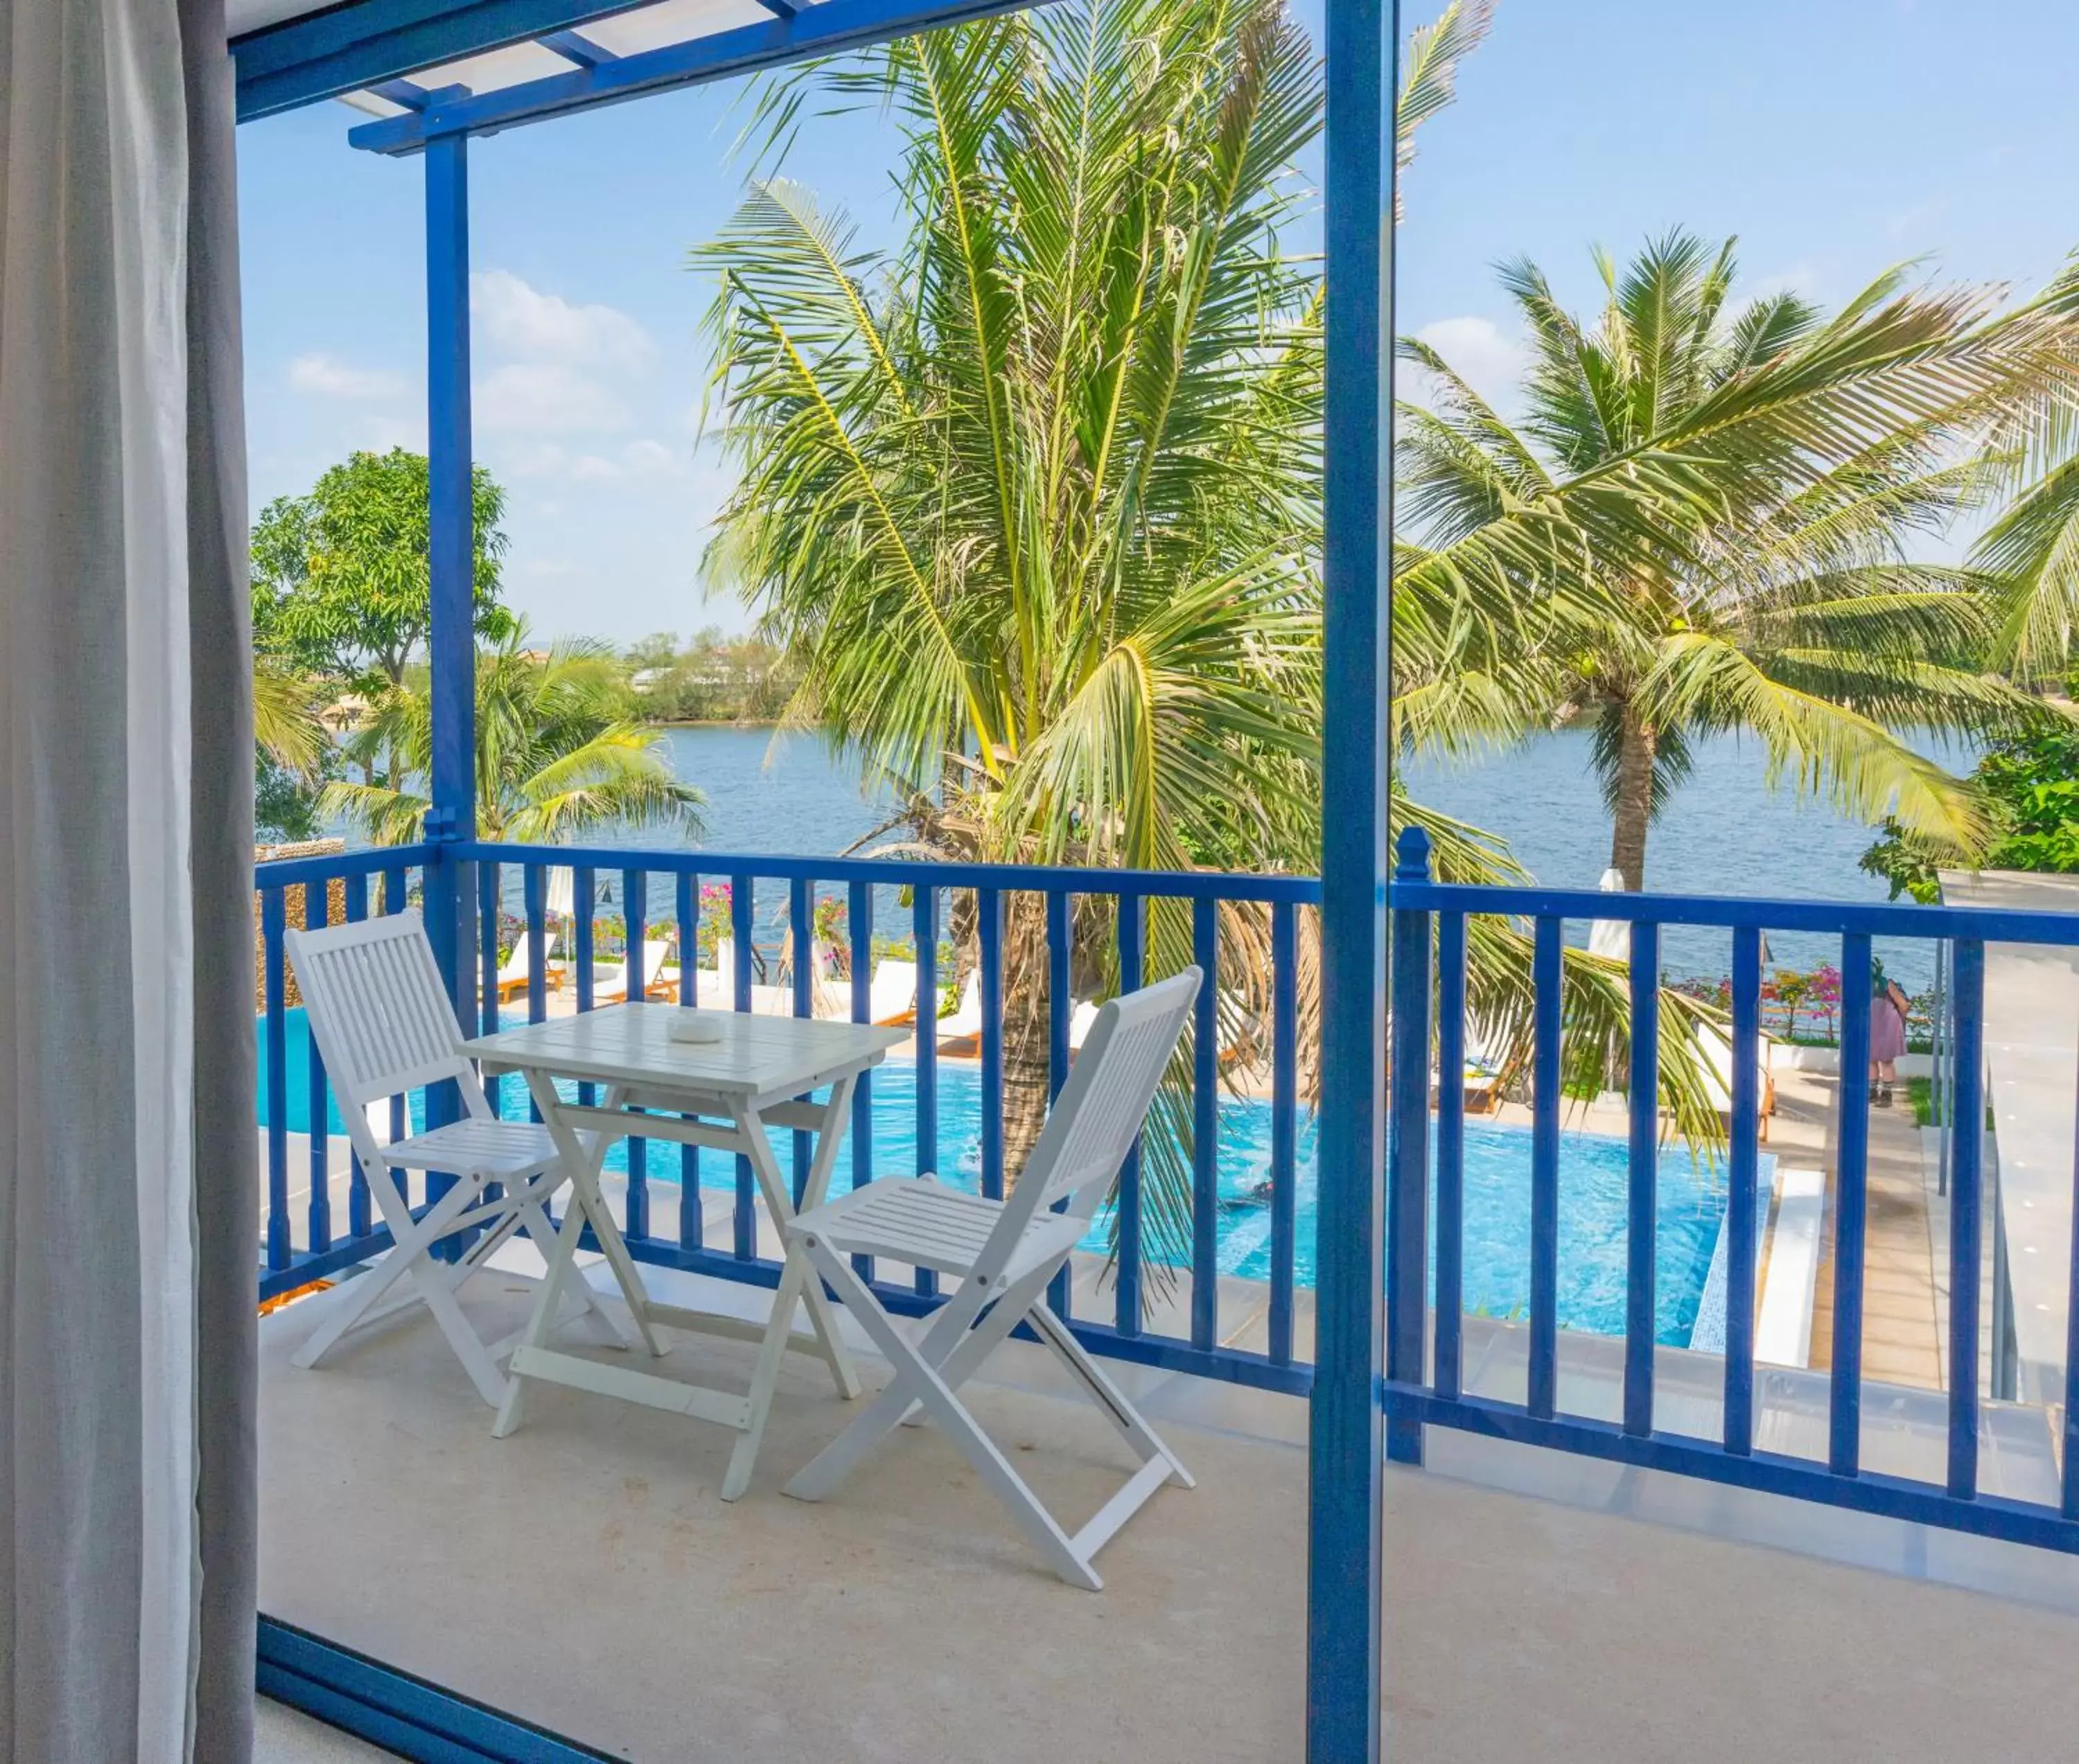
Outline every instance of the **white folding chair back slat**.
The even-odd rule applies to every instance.
[[[351,1327],[425,1303],[484,1399],[495,1408],[504,1401],[507,1380],[497,1366],[502,1352],[486,1344],[459,1309],[457,1292],[517,1231],[525,1230],[546,1256],[554,1240],[543,1205],[568,1177],[548,1131],[537,1123],[496,1118],[468,1057],[419,914],[409,911],[315,930],[289,930],[284,936],[311,1028],[365,1180],[395,1246],[373,1269],[344,1285],[325,1319],[291,1358],[299,1367],[312,1367]],[[463,1119],[385,1144],[370,1124],[369,1105],[448,1080],[457,1084],[467,1114]],[[412,1168],[450,1173],[457,1180],[436,1200],[415,1214],[392,1172]],[[441,1241],[463,1232],[472,1234],[468,1249],[452,1263],[440,1263],[431,1252]],[[584,1307],[604,1320],[617,1344],[625,1339],[584,1286]],[[399,1282],[408,1282],[404,1301],[376,1307]]]
[[[324,1056],[328,1082],[343,1100],[360,1106],[473,1072],[460,1047],[460,1036],[419,913],[408,911],[316,931],[290,930],[285,937],[310,1021]]]
[[[890,1387],[787,1486],[787,1493],[811,1501],[830,1494],[868,1452],[915,1409],[947,1432],[1066,1582],[1094,1590],[1102,1586],[1092,1559],[1138,1507],[1169,1481],[1190,1486],[1189,1473],[1044,1302],[1046,1285],[1069,1258],[1132,1148],[1188,1021],[1203,975],[1197,968],[1104,1005],[1010,1199],[1000,1203],[949,1188],[929,1177],[877,1181],[797,1218],[789,1229],[895,1368]],[[1135,1473],[1080,1531],[1071,1535],[1057,1523],[959,1399],[958,1388],[1021,1321],[1028,1321],[1137,1456]],[[961,1283],[914,1339],[899,1328],[855,1267],[855,1255],[879,1256],[958,1277]]]

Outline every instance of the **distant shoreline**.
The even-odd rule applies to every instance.
[[[719,729],[749,730],[779,729],[781,725],[775,720],[702,719],[699,720],[664,719],[642,719],[646,726],[669,729]]]

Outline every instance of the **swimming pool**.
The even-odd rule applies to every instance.
[[[1562,1327],[1608,1335],[1623,1333],[1626,1292],[1628,1146],[1617,1137],[1572,1131],[1562,1135],[1558,1319]],[[1530,1136],[1527,1130],[1468,1122],[1465,1130],[1463,1290],[1467,1312],[1507,1319],[1527,1315],[1529,1294]],[[1725,1172],[1699,1165],[1680,1147],[1664,1149],[1659,1164],[1654,1330],[1660,1344],[1684,1347],[1691,1340],[1726,1211]],[[1218,1264],[1223,1274],[1266,1281],[1270,1273],[1271,1106],[1265,1101],[1224,1097],[1219,1110]],[[938,1065],[938,1174],[944,1180],[979,1189],[981,1091],[978,1068],[962,1061]],[[882,1173],[912,1173],[917,1169],[914,1065],[890,1060],[872,1079],[872,1164]],[[1295,1285],[1314,1285],[1316,1227],[1316,1127],[1307,1115],[1297,1137],[1295,1199]],[[287,1012],[287,1119],[289,1131],[307,1132],[310,1117],[307,1026],[302,1010]],[[734,1193],[734,1159],[713,1152],[699,1156],[701,1189]],[[652,1185],[676,1187],[680,1164],[674,1147],[653,1143],[646,1165]],[[521,1080],[508,1074],[499,1097],[501,1108],[517,1115],[526,1108]],[[1108,1247],[1109,1219],[1101,1214],[1085,1244],[1100,1253]],[[260,1122],[266,1125],[267,1060],[264,1033],[261,1044]],[[776,1129],[772,1136],[784,1168],[791,1170],[791,1134]],[[625,1142],[609,1152],[608,1169],[626,1170]],[[1763,1155],[1760,1188],[1765,1198],[1772,1180],[1773,1160]],[[344,1135],[336,1100],[328,1099],[330,1131]],[[849,1181],[849,1152],[841,1156],[837,1185]]]

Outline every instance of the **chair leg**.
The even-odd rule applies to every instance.
[[[897,1368],[899,1375],[814,1460],[785,1485],[783,1492],[802,1501],[819,1501],[835,1490],[872,1448],[918,1406],[915,1395],[899,1373],[904,1360],[919,1353],[942,1361],[955,1347],[962,1331],[960,1310],[971,1316],[974,1308],[964,1293],[954,1295],[931,1319],[920,1343],[914,1345],[901,1337],[885,1311],[847,1258],[836,1255],[818,1242],[810,1242],[807,1248],[812,1263]],[[900,1343],[900,1349],[890,1347],[890,1337]]]
[[[1102,1578],[938,1373],[903,1335],[849,1264],[818,1242],[810,1249],[815,1262],[895,1368],[895,1382],[830,1448],[787,1486],[787,1492],[805,1499],[818,1499],[891,1429],[912,1398],[922,1404],[928,1417],[956,1446],[1006,1507],[1060,1579],[1088,1591],[1102,1590]],[[876,1431],[868,1436],[868,1422],[880,1423]]]
[[[428,1307],[483,1401],[496,1410],[500,1407],[507,1397],[509,1380],[499,1369],[488,1348],[461,1310],[454,1285],[437,1277],[420,1281]]]
[[[458,1183],[423,1220],[415,1220],[386,1168],[373,1173],[363,1167],[367,1185],[392,1235],[393,1250],[367,1274],[346,1285],[321,1323],[291,1357],[293,1366],[308,1370],[406,1274],[443,1232],[443,1227],[468,1206],[473,1196],[467,1185]]]
[[[1073,1335],[1064,1322],[1043,1302],[1034,1304],[1027,1314],[1041,1336],[1144,1462],[1161,1459],[1169,1465],[1171,1480],[1186,1488],[1195,1486],[1194,1478]]]

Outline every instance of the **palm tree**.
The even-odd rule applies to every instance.
[[[1083,0],[893,43],[768,88],[762,115],[778,134],[807,99],[883,105],[901,123],[906,237],[892,256],[862,249],[850,224],[784,180],[758,181],[720,236],[692,257],[721,282],[710,316],[724,447],[740,472],[705,566],[753,606],[805,670],[791,714],[901,792],[912,850],[1019,863],[1312,872],[1319,860],[1320,278],[1318,262],[1279,245],[1311,199],[1290,170],[1321,127],[1321,71],[1308,40],[1275,0]],[[1047,1103],[1047,1008],[1039,898],[1014,893],[1006,905],[1004,1011],[1006,1168],[1014,1177]],[[1150,1241],[1187,1241],[1189,1122],[1181,1087],[1165,1093],[1165,1131],[1150,1136]],[[1500,919],[1476,928],[1472,991],[1487,1021],[1518,1029],[1526,1020],[1525,939]],[[1454,6],[1411,46],[1408,115],[1433,114],[1487,10]],[[1232,906],[1222,910],[1224,1012],[1261,1013],[1270,980],[1259,916]],[[1442,875],[1470,883],[1521,878],[1497,842],[1429,816]],[[1570,999],[1585,1046],[1623,1035],[1622,978],[1570,964]],[[1111,918],[1091,910],[1078,918],[1077,980],[1119,985]],[[1169,970],[1190,959],[1188,915],[1158,909],[1148,928],[1152,964]],[[1671,1093],[1692,1127],[1710,1120],[1692,1072],[1671,1059]],[[1420,596],[1410,595],[1409,654],[1440,654]],[[1688,1018],[1679,1002],[1664,1014],[1672,1038]],[[1421,813],[1396,795],[1395,822]]]
[[[2059,685],[2070,672],[2079,618],[2079,371],[2045,376],[2042,396],[1994,435],[1992,453],[2007,503],[1972,549],[1969,562],[1992,582],[1999,612],[1994,654],[2002,665],[2029,683]],[[2066,321],[2079,320],[2079,253],[2075,253],[2031,304],[2030,311]]]
[[[479,651],[475,693],[477,834],[482,839],[554,843],[605,825],[661,826],[696,832],[705,796],[672,775],[659,733],[629,721],[619,671],[605,646],[583,642],[560,642],[545,654],[525,649],[525,628]],[[421,668],[379,700],[349,744],[349,758],[366,765],[379,756],[395,756],[402,786],[341,781],[326,787],[320,809],[352,824],[377,843],[402,843],[419,838],[429,800],[417,792],[431,772],[433,717],[429,681]]]
[[[257,654],[253,663],[253,717],[256,745],[274,765],[303,780],[316,777],[328,735],[314,707],[315,688],[277,658]]]
[[[1090,0],[897,41],[810,77],[840,101],[885,102],[902,125],[907,239],[892,258],[860,251],[850,224],[784,180],[759,182],[717,240],[693,254],[722,284],[712,316],[727,449],[742,472],[708,559],[711,573],[738,585],[805,668],[793,715],[852,750],[919,807],[912,830],[931,846],[1005,861],[1187,868],[1203,862],[1280,864],[1280,809],[1265,800],[1265,777],[1311,771],[1316,608],[1312,566],[1292,502],[1316,473],[1318,408],[1302,409],[1274,364],[1318,354],[1317,266],[1280,251],[1278,235],[1305,199],[1288,169],[1320,127],[1319,69],[1304,34],[1273,0]],[[1019,896],[1009,907],[1005,1021],[1007,1164],[1020,1164],[1046,1105],[1046,1007],[1038,900]],[[808,88],[793,81],[772,89],[771,115],[783,117]],[[1162,961],[1182,930],[1160,913],[1151,931]]]
[[[1403,512],[1421,541],[1402,560],[1401,581],[1445,610],[1470,581],[1502,589],[1475,628],[1417,652],[1406,733],[1415,742],[1514,738],[1581,713],[1594,719],[1593,758],[1613,825],[1610,862],[1633,890],[1644,886],[1649,827],[1687,772],[1697,737],[1734,730],[1759,738],[1772,773],[1871,821],[1890,811],[1918,837],[1968,852],[1984,831],[1977,794],[1902,738],[1912,729],[1992,734],[2041,717],[2042,705],[1988,667],[1998,604],[1981,572],[1914,561],[1915,544],[1981,504],[1991,479],[1978,448],[2069,368],[2071,335],[2041,307],[1995,317],[1990,293],[1916,285],[1898,269],[1880,276],[1833,316],[1788,291],[1734,304],[1735,253],[1678,231],[1650,243],[1623,270],[1597,254],[1607,303],[1594,328],[1564,311],[1537,266],[1518,261],[1500,272],[1529,339],[1518,420],[1504,417],[1428,345],[1403,341],[1402,356],[1429,377],[1432,403],[1403,408],[1398,474]]]

